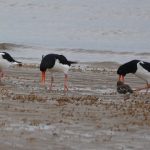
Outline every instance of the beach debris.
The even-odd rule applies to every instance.
[[[28,94],[16,94],[11,98],[14,100],[18,100],[23,102],[26,101],[30,101],[35,102],[33,101],[41,102],[45,102],[46,101],[46,97],[41,96],[35,93],[32,93],[32,92]]]
[[[133,91],[131,87],[127,84],[125,84],[121,81],[118,81],[117,84],[117,92],[121,94],[132,93],[133,93]]]
[[[99,98],[97,96],[89,95],[85,96],[74,96],[70,97],[64,96],[66,97],[60,97],[55,100],[58,102],[58,106],[63,106],[69,103],[71,104],[80,105],[78,104],[90,105],[97,104],[99,101],[98,102]]]

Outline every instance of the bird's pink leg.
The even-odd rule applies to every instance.
[[[52,75],[51,78],[50,91],[51,91],[53,86],[54,78]]]
[[[45,84],[45,77],[46,79],[45,75],[45,71],[43,71],[42,74],[42,78],[41,83],[44,84]]]
[[[134,90],[136,91],[140,91],[146,89],[147,89],[147,85],[146,87],[141,87]]]
[[[146,87],[147,85],[146,92],[145,94],[147,94],[150,87],[150,86],[147,82],[147,84]]]
[[[134,91],[140,91],[146,89],[146,95],[150,87],[150,84],[147,83],[145,87],[138,88]]]
[[[147,94],[150,87],[150,84],[147,83],[146,94]]]
[[[2,71],[0,71],[0,83],[2,78],[4,76],[4,72]]]
[[[1,77],[4,77],[4,72],[1,72]]]
[[[64,85],[64,90],[65,92],[68,91],[68,85],[67,84],[68,80],[68,76],[69,75],[65,74]]]
[[[2,73],[2,72],[0,72],[0,81],[1,83]]]

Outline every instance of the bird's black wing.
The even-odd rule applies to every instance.
[[[69,66],[67,58],[63,55],[56,55],[56,59],[58,59],[60,63],[64,64],[68,64]]]
[[[150,72],[150,63],[148,62],[140,62],[140,65],[149,72]]]
[[[72,64],[76,64],[78,62],[66,60],[68,59],[64,56],[62,55],[57,55],[57,59],[59,59],[59,62],[63,64],[66,64],[70,66]]]

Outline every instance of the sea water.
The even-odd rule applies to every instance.
[[[94,61],[110,61],[123,62],[132,59],[138,59],[149,60],[150,52],[150,13],[150,0],[84,0],[85,1],[77,0],[43,0],[45,1],[37,0],[0,0],[0,43],[7,43],[3,50],[8,51],[18,58],[27,62],[40,62],[42,54],[52,53],[58,53],[63,54],[72,59],[83,62],[85,61],[89,62]],[[13,43],[12,47],[8,43]]]

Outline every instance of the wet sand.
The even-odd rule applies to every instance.
[[[10,150],[42,150],[40,149],[49,150],[98,150],[149,150],[150,142],[150,94],[145,95],[145,93],[135,93],[131,95],[121,95],[116,92],[116,83],[117,79],[116,70],[119,64],[110,62],[105,62],[103,63],[83,63],[75,65],[70,69],[69,76],[69,91],[66,93],[63,92],[63,83],[64,75],[61,73],[55,73],[55,86],[53,87],[53,91],[49,91],[50,73],[47,73],[47,78],[46,85],[44,86],[40,84],[40,72],[38,67],[25,64],[21,67],[14,67],[7,71],[7,75],[3,79],[0,88],[1,92],[0,97],[0,149]],[[142,81],[132,75],[126,77],[126,81],[133,89],[139,86],[144,85]]]

